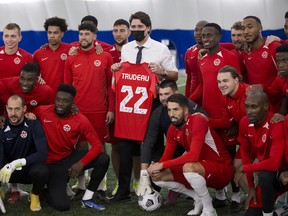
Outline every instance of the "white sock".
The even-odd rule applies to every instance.
[[[239,203],[241,202],[241,199],[240,192],[234,192],[232,195],[231,200],[236,202]]]
[[[262,212],[263,214],[263,216],[273,216],[273,212],[270,213],[266,213]]]
[[[104,177],[100,183],[97,189],[97,192],[99,190],[106,191],[107,189],[106,183],[107,179],[107,172]]]
[[[225,200],[226,199],[225,188],[219,190],[218,191],[217,189],[215,195],[217,199],[221,200]]]
[[[191,186],[200,198],[202,202],[203,206],[203,211],[205,208],[205,210],[210,212],[214,212],[214,209],[212,203],[212,199],[210,195],[207,187],[205,178],[197,173],[193,172],[189,172],[187,173],[183,173],[186,179],[191,185]]]
[[[88,169],[84,171],[84,176],[87,177],[89,176],[89,170]]]
[[[86,190],[85,177],[84,173],[82,176],[82,174],[78,176],[78,189],[85,190]]]
[[[158,187],[168,188],[166,189],[174,191],[180,193],[181,193],[193,198],[195,200],[200,200],[199,196],[197,195],[195,191],[191,189],[187,189],[183,184],[177,182],[171,181],[158,181],[154,182]]]
[[[82,200],[88,200],[92,199],[92,198],[94,194],[94,192],[87,189],[85,192],[84,196],[83,196]]]

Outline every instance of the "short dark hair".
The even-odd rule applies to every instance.
[[[52,17],[47,19],[46,20],[43,26],[46,31],[48,31],[48,27],[51,26],[58,26],[62,32],[66,32],[67,30],[68,25],[67,24],[65,19],[56,17]]]
[[[244,29],[243,25],[241,21],[238,21],[236,22],[232,25],[231,30],[233,29],[238,30],[243,30]]]
[[[38,76],[40,73],[40,68],[38,63],[36,62],[27,62],[27,63],[23,65],[21,71],[24,71],[30,73],[34,73]]]
[[[130,26],[129,22],[123,19],[119,19],[115,21],[113,26],[124,25],[126,25],[129,30]]]
[[[91,15],[86,15],[88,16],[83,17],[81,21],[81,23],[85,21],[89,21],[93,22],[96,27],[98,26],[98,22],[97,18]]]
[[[247,99],[249,97],[257,96],[261,97],[264,103],[268,104],[269,102],[269,100],[267,94],[263,91],[257,90],[255,90],[251,92],[247,95]]]
[[[73,99],[74,98],[76,94],[76,90],[74,86],[67,84],[60,84],[58,87],[57,92],[62,91],[62,92],[66,92],[72,95]]]
[[[148,27],[151,27],[152,30],[152,25],[151,20],[149,16],[149,15],[144,12],[140,11],[137,12],[131,15],[129,20],[130,24],[130,26],[133,19],[138,19],[144,24]]]
[[[160,83],[159,88],[163,89],[164,88],[170,87],[174,92],[178,90],[178,87],[175,81],[171,80],[164,80]]]
[[[276,48],[276,53],[284,52],[288,52],[288,44],[283,44],[279,46]]]
[[[241,76],[236,68],[232,66],[228,65],[227,65],[223,67],[217,72],[220,73],[228,73],[228,71],[231,75],[233,79],[238,78],[239,82],[242,82],[242,76]]]
[[[285,14],[285,19],[288,18],[288,10]]]
[[[214,23],[208,23],[206,24],[205,24],[203,28],[208,27],[212,27],[216,29],[219,33],[221,36],[222,34],[222,30],[220,26],[218,24]]]
[[[96,31],[95,25],[94,27],[92,24],[88,23],[83,23],[79,25],[78,28],[79,31],[83,30],[87,30],[92,32],[95,33]]]
[[[184,95],[180,94],[174,94],[170,96],[167,100],[169,102],[173,102],[179,104],[179,106],[180,106],[184,109],[186,106],[188,109],[188,100]]]
[[[261,20],[257,17],[255,16],[250,15],[243,18],[245,19],[242,20],[249,19],[254,19],[258,24],[262,26]]]

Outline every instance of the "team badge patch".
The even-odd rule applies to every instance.
[[[101,65],[101,61],[97,60],[95,60],[94,63],[95,66],[98,67]]]
[[[63,130],[67,132],[71,130],[71,128],[69,124],[67,124],[63,126]]]
[[[262,137],[262,142],[265,143],[267,138],[267,135],[265,133]]]
[[[62,53],[60,57],[62,60],[66,60],[67,58],[67,54],[63,53]]]
[[[215,59],[214,61],[214,65],[217,66],[221,63],[220,59]]]
[[[38,104],[36,100],[31,100],[30,103],[30,105],[34,106],[38,106],[36,105]]]
[[[27,132],[26,131],[22,131],[20,135],[22,139],[23,138],[26,138],[27,136]]]
[[[266,52],[265,50],[262,54],[262,58],[266,59],[268,56],[267,50]]]
[[[14,60],[15,65],[16,64],[19,64],[21,62],[20,58],[16,57]]]

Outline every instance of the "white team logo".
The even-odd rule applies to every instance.
[[[268,56],[267,50],[266,52],[265,50],[262,54],[262,58],[266,59]]]
[[[14,60],[15,65],[16,64],[19,64],[21,62],[20,58],[16,57]]]
[[[63,53],[62,53],[60,57],[62,60],[66,60],[67,58],[67,54]]]
[[[71,128],[69,124],[67,124],[63,126],[63,130],[67,132],[71,130]]]
[[[95,60],[94,63],[95,66],[98,67],[101,65],[101,61],[97,60]]]
[[[30,105],[34,106],[38,106],[36,105],[38,104],[36,100],[31,100],[30,103]]]
[[[267,135],[265,133],[262,137],[262,142],[265,143],[267,138]]]
[[[27,136],[27,132],[26,131],[22,131],[20,135],[22,139],[23,138],[26,138]]]
[[[220,59],[215,59],[214,61],[214,65],[217,66],[221,63]]]

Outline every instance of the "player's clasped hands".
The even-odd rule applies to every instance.
[[[119,70],[121,66],[121,63],[113,63],[115,64],[111,65],[111,68],[112,72],[115,72]]]

